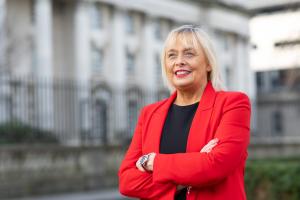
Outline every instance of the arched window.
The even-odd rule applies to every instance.
[[[108,119],[107,114],[108,114],[107,110],[107,106],[105,102],[103,100],[97,99],[94,103],[93,107],[92,124],[91,139],[94,140],[98,141],[100,142],[98,143],[107,144],[107,135],[108,129],[107,125]]]
[[[93,93],[92,95],[91,112],[91,128],[89,132],[89,143],[98,144],[103,144],[105,145],[109,143],[109,112],[109,102],[111,102],[111,93],[107,90],[103,88],[96,88]]]
[[[128,90],[127,91],[127,135],[128,139],[132,137],[137,123],[139,111],[143,103],[142,93],[139,88],[132,88]]]
[[[138,104],[136,100],[129,100],[128,103],[128,110],[127,114],[128,118],[128,126],[129,136],[132,137],[137,122],[138,116]]]
[[[94,30],[98,30],[102,28],[103,28],[104,22],[104,16],[103,9],[103,5],[98,2],[93,2],[91,4],[89,12],[90,16],[90,21],[91,29]]]

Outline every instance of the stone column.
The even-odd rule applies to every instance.
[[[46,79],[52,79],[52,65],[53,61],[52,54],[52,1],[50,0],[36,0],[35,10],[36,18],[36,39],[37,61],[37,69],[36,76],[41,79],[45,80]]]
[[[6,35],[6,0],[0,0],[0,114],[0,123],[2,123],[8,121],[10,117],[9,107],[8,103],[9,93],[9,78],[7,75],[7,66],[5,66],[6,62],[5,58],[6,50],[6,39],[5,41]]]
[[[115,90],[114,93],[114,103],[113,101],[114,106],[113,111],[114,117],[114,121],[116,129],[113,131],[115,135],[113,136],[117,140],[122,139],[127,137],[126,133],[128,132],[127,127],[127,119],[126,114],[127,108],[126,93],[125,89],[126,89],[126,56],[125,42],[126,38],[125,27],[125,12],[122,8],[115,7],[113,13],[113,17],[111,35],[110,41],[112,42],[111,45],[110,58],[111,62],[109,72],[109,76],[108,80]]]
[[[82,84],[87,84],[89,79],[90,79],[90,68],[89,61],[90,63],[89,55],[89,51],[90,43],[89,45],[90,37],[89,17],[88,8],[88,3],[87,3],[83,1],[78,1],[76,5],[75,18],[75,60],[76,58],[75,65],[76,63],[75,78]]]
[[[76,112],[75,116],[79,116],[75,119],[74,129],[75,127],[74,133],[69,141],[72,145],[76,145],[81,143],[80,138],[80,134],[83,134],[90,129],[92,125],[91,120],[91,105],[89,92],[90,90],[90,78],[91,74],[90,69],[90,58],[89,54],[90,50],[90,32],[88,7],[88,3],[84,1],[77,1],[74,19],[75,28],[74,32],[75,51],[74,49],[75,57],[75,68],[74,81],[80,86],[77,88],[78,92],[77,96],[75,96],[76,100]]]
[[[6,8],[6,0],[0,0],[0,72],[2,73],[5,68],[5,49],[5,31],[6,33],[5,26]]]
[[[37,67],[35,72],[33,72],[38,84],[37,87],[36,97],[37,101],[36,105],[37,107],[38,124],[42,129],[51,130],[53,127],[53,99],[52,82],[53,74],[52,70],[53,65],[52,48],[52,0],[36,0],[34,5],[36,22],[35,27],[35,35],[36,59]]]
[[[140,72],[141,74],[139,75],[140,79],[139,78],[140,83],[146,91],[146,95],[148,92],[154,92],[158,88],[157,77],[156,78],[157,72],[156,73],[157,67],[155,50],[155,46],[154,46],[156,42],[154,38],[154,19],[149,16],[146,16],[145,20],[145,24],[143,30],[143,44],[141,49],[143,50],[142,56],[143,64],[139,67],[143,68]],[[155,96],[149,96],[147,95],[145,101],[147,103],[153,102],[155,100]]]

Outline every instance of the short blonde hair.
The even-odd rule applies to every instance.
[[[221,78],[220,72],[217,64],[215,52],[214,52],[211,41],[206,33],[199,27],[192,25],[184,25],[179,27],[172,30],[168,35],[164,44],[162,52],[161,61],[163,80],[167,85],[171,92],[172,91],[176,90],[170,83],[167,78],[166,73],[166,50],[168,44],[173,41],[180,39],[187,44],[192,41],[193,46],[196,48],[202,48],[203,51],[207,60],[208,64],[211,68],[211,70],[208,74],[208,80],[210,80],[213,86],[216,91],[222,90],[224,89]]]

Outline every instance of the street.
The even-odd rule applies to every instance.
[[[34,197],[21,198],[9,199],[10,200],[132,200],[134,199],[127,198],[121,195],[117,189],[110,189],[112,190],[98,191],[94,191],[77,193],[67,194],[61,194],[44,196]]]

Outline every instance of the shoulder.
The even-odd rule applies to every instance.
[[[148,120],[152,118],[152,117],[155,112],[159,112],[167,102],[168,98],[163,100],[155,102],[156,103],[149,104],[143,107],[142,108],[140,111],[138,122],[140,124],[147,122]]]
[[[217,97],[221,99],[230,100],[235,100],[240,99],[249,100],[249,99],[248,95],[242,92],[236,91],[218,91],[217,93]]]
[[[250,100],[247,94],[243,93],[244,92],[232,91],[218,91],[217,94],[216,103],[222,104],[224,106],[229,106],[231,105],[235,106],[239,105],[243,105],[248,107],[249,106],[250,108]]]

